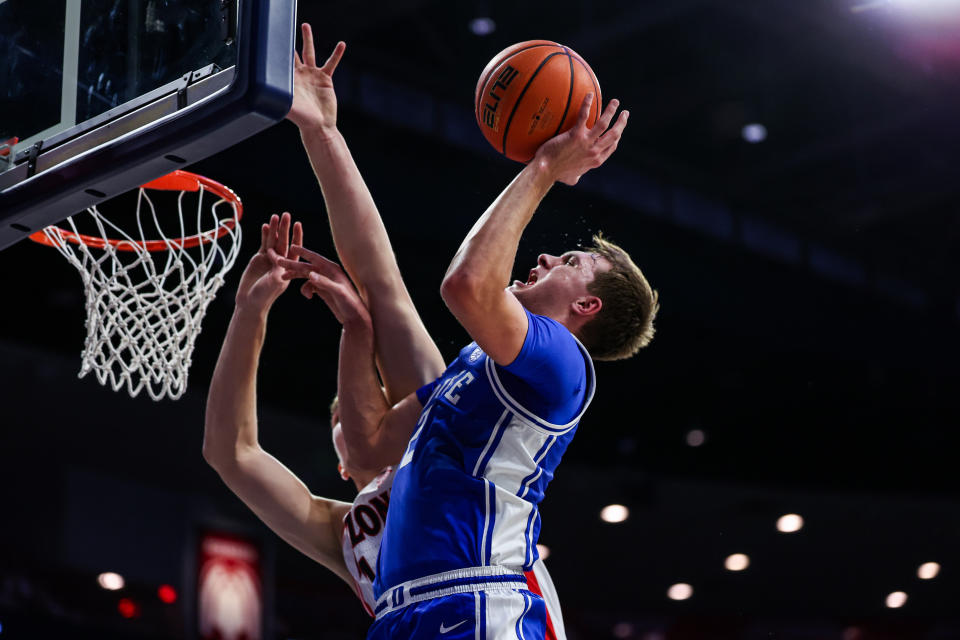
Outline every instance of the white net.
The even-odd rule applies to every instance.
[[[189,205],[184,203],[189,191],[182,191],[176,199],[179,214],[179,230],[171,240],[164,232],[148,189],[140,188],[136,205],[136,232],[127,233],[93,207],[86,211],[101,238],[86,236],[82,243],[75,240],[81,235],[74,217],[67,218],[64,227],[45,227],[46,237],[79,272],[84,283],[87,317],[87,331],[79,378],[93,371],[102,385],[109,385],[116,391],[125,386],[133,398],[144,388],[153,400],[180,398],[186,390],[191,358],[203,317],[238,255],[241,239],[240,206],[200,185],[199,191],[192,192]],[[191,201],[197,200],[195,212]]]

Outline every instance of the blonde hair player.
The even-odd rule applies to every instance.
[[[585,126],[593,97],[586,96],[573,129],[550,139],[472,227],[448,269],[440,291],[447,305],[473,339],[441,375],[391,405],[373,385],[377,373],[370,359],[350,356],[364,353],[362,334],[345,321],[341,342],[339,394],[344,422],[360,426],[343,431],[350,455],[361,468],[378,468],[399,458],[374,581],[376,619],[367,638],[537,638],[547,634],[547,611],[543,598],[532,591],[524,573],[536,562],[540,501],[594,393],[593,359],[617,359],[631,356],[652,339],[658,297],[626,252],[600,237],[586,250],[569,251],[560,256],[541,255],[525,281],[508,285],[521,234],[544,196],[558,180],[573,186],[585,172],[602,164],[614,152],[628,120],[625,111],[614,121],[619,102],[610,101],[594,128]],[[285,277],[308,277],[304,287],[331,302],[333,291],[344,286],[330,261],[297,245],[276,262],[289,270]],[[330,157],[347,151],[335,126],[317,127],[308,110],[295,107],[290,116],[298,125],[322,186]],[[399,278],[392,253],[362,255],[375,264],[372,281],[356,276],[339,241],[336,247],[362,295],[367,283]],[[319,113],[336,113],[329,75],[323,78]],[[375,294],[367,297],[378,342],[393,333],[381,331]],[[316,65],[306,29],[302,66],[311,74]],[[327,64],[339,60],[345,46],[340,42]],[[389,366],[381,359],[381,371],[389,374]],[[387,382],[388,396],[398,389]]]

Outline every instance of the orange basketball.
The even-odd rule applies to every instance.
[[[525,162],[531,160],[539,146],[548,139],[569,129],[576,121],[579,109],[586,94],[595,93],[588,120],[588,126],[593,126],[597,121],[602,100],[598,81],[586,61],[570,48],[548,40],[531,40],[512,45],[499,53],[487,64],[478,81],[475,93],[475,116],[484,136],[497,151],[516,161]]]

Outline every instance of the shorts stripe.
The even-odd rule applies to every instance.
[[[529,597],[526,592],[520,592],[524,599],[524,608],[517,620],[516,627],[516,632],[518,640],[525,640],[522,627],[523,625],[523,620],[530,608],[531,604]]]
[[[478,592],[479,610],[479,636],[480,640],[486,640],[486,593],[482,592]]]

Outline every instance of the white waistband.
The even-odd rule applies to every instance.
[[[500,566],[483,566],[466,568],[435,574],[412,580],[396,585],[383,593],[378,599],[374,610],[377,619],[390,612],[417,602],[457,593],[504,590],[512,591],[520,588],[527,589],[525,574]]]

